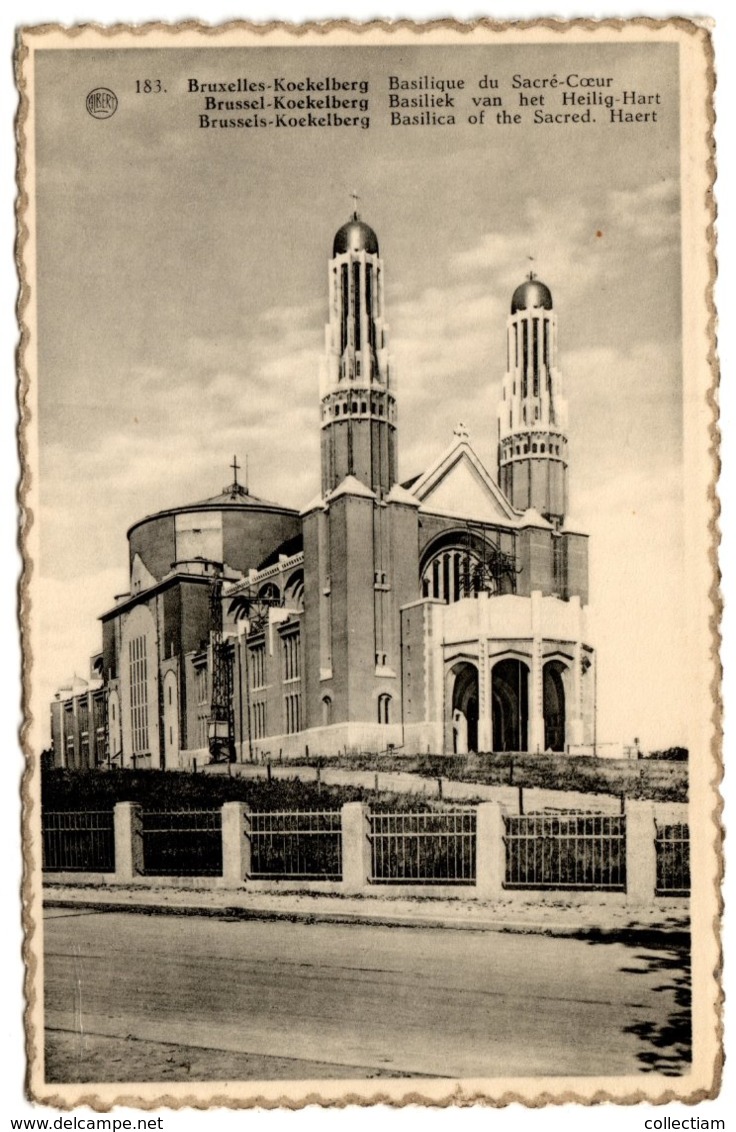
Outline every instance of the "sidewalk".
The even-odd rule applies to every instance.
[[[286,891],[277,893],[232,890],[157,888],[130,886],[110,888],[86,886],[44,885],[44,908],[75,908],[81,911],[121,911],[148,914],[193,915],[247,919],[260,919],[405,927],[541,934],[557,936],[641,934],[663,939],[690,931],[686,900],[659,901],[652,907],[637,909],[626,905],[622,896],[589,894],[582,900],[571,893],[537,894],[532,902],[524,893],[489,903],[463,899],[439,899],[418,895],[414,898],[392,898],[382,895],[359,897]]]

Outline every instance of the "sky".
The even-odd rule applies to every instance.
[[[362,216],[378,233],[385,270],[389,342],[398,385],[400,477],[416,475],[447,446],[457,421],[464,421],[480,457],[495,475],[496,408],[505,361],[505,327],[511,294],[531,265],[552,290],[559,323],[559,360],[569,407],[571,518],[590,534],[593,635],[599,658],[599,739],[662,746],[687,742],[687,671],[679,613],[687,594],[683,560],[682,387],[677,52],[672,48],[558,46],[517,48],[461,46],[452,49],[419,47],[168,51],[165,59],[148,51],[89,53],[46,52],[38,56],[37,93],[40,507],[38,704],[74,671],[84,676],[100,638],[98,617],[127,586],[125,530],[146,513],[215,495],[230,479],[231,456],[248,457],[252,493],[299,507],[315,496],[319,480],[318,376],[327,306],[327,267],[333,233],[348,217],[355,188]],[[606,74],[615,88],[659,92],[658,122],[639,127],[608,124],[605,110],[592,126],[470,125],[434,129],[390,127],[387,120],[387,75],[464,77],[471,97],[484,73],[498,78],[505,105],[515,110],[511,75]],[[371,125],[369,130],[201,130],[202,97],[186,92],[189,77],[207,81],[326,73],[362,78],[370,82]],[[113,119],[96,121],[84,109],[86,93],[96,85],[113,88],[121,101]],[[135,95],[135,79],[160,74],[167,94]]]

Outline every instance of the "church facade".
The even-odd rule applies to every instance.
[[[60,689],[51,708],[54,757],[59,765],[119,765],[186,769],[221,757],[245,761],[370,751],[427,752],[586,750],[595,742],[595,653],[587,639],[588,569],[587,536],[569,524],[567,412],[557,360],[557,323],[550,290],[532,275],[514,291],[507,326],[506,368],[498,412],[498,479],[481,464],[464,426],[458,426],[446,451],[414,480],[399,482],[397,391],[389,348],[383,265],[376,233],[354,213],[334,238],[327,279],[329,311],[320,380],[321,492],[301,512],[255,498],[235,479],[220,495],[144,518],[128,531],[130,587],[102,617],[102,650],[93,658],[90,682]],[[92,742],[80,724],[98,721]]]

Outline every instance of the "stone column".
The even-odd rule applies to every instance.
[[[505,854],[503,809],[500,803],[492,802],[479,803],[476,809],[476,890],[478,899],[490,900],[501,898],[504,893],[503,884],[505,877]]]
[[[478,751],[491,751],[493,743],[492,736],[492,696],[490,688],[490,677],[488,653],[488,638],[483,634],[479,641],[478,680]]]
[[[342,887],[346,894],[356,894],[366,890],[371,873],[371,846],[369,838],[370,827],[368,806],[362,803],[345,803],[342,808]]]
[[[114,810],[115,876],[116,883],[129,883],[143,873],[143,844],[141,807],[138,803],[120,802],[115,805]]]
[[[574,656],[571,674],[572,678],[572,693],[569,704],[566,708],[566,732],[565,736],[566,744],[575,746],[580,745],[584,742],[584,734],[582,700],[582,640],[583,622],[580,598],[577,594],[569,599],[570,608],[575,609],[577,626],[576,630],[577,638],[573,647]]]
[[[656,883],[656,861],[654,804],[649,801],[641,801],[627,800],[625,805],[626,825],[626,855],[627,903],[631,905],[650,905],[654,902]]]
[[[228,802],[223,804],[221,814],[222,830],[222,874],[226,887],[239,888],[248,877],[251,866],[251,857],[250,824],[249,820],[250,808],[247,804],[239,802]]]
[[[542,591],[532,591],[531,596],[532,630],[530,683],[529,690],[528,751],[540,754],[544,749],[543,679],[542,634]]]

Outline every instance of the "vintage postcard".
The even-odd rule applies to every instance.
[[[25,829],[29,1095],[52,1106],[164,1106],[556,1102],[705,1100],[720,1089],[720,727],[716,507],[712,79],[710,33],[695,21],[554,22],[26,27],[18,34],[20,349],[24,523]]]

